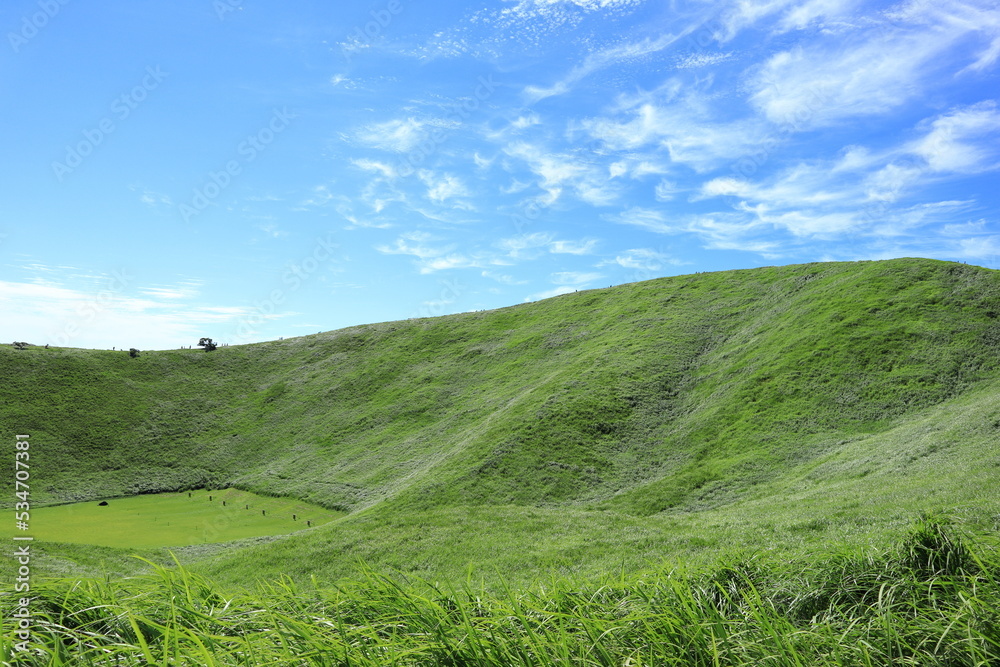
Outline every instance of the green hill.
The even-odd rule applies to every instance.
[[[177,553],[223,581],[282,573],[333,579],[354,573],[358,559],[430,577],[460,578],[470,564],[528,581],[544,571],[590,573],[743,547],[795,550],[816,542],[893,539],[923,509],[946,509],[990,528],[1000,506],[996,498],[1000,411],[1000,271],[919,258],[876,262],[824,263],[681,276],[582,292],[492,311],[369,325],[275,342],[202,350],[149,351],[134,359],[124,352],[72,349],[0,349],[0,425],[5,433],[31,433],[33,501],[51,503],[227,485],[266,495],[289,496],[348,513],[329,525],[270,542]],[[42,545],[52,572],[95,571],[115,560],[107,551]],[[3,499],[13,498],[10,475],[2,481]]]

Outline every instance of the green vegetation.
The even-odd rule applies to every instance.
[[[85,544],[127,548],[145,548],[223,542],[259,536],[284,534],[327,523],[336,518],[339,513],[290,499],[269,498],[233,489],[145,495],[112,499],[104,507],[95,501],[39,508],[31,513],[32,536],[39,541]],[[2,533],[8,538],[19,533],[13,525],[4,525]]]
[[[775,654],[774,664],[888,664],[973,664],[996,651],[996,564],[991,544],[1000,523],[1000,455],[1000,271],[933,260],[907,259],[878,262],[826,263],[682,276],[578,293],[494,311],[369,325],[283,341],[203,350],[127,353],[71,349],[0,349],[0,422],[6,431],[31,433],[32,501],[37,505],[222,487],[321,506],[342,519],[281,537],[216,541],[172,550],[185,569],[176,571],[163,543],[133,546],[149,563],[127,558],[130,550],[38,540],[35,546],[35,575],[149,578],[45,584],[45,600],[67,595],[66,614],[103,603],[111,606],[79,627],[127,646],[158,646],[147,662],[164,665],[162,652],[184,644],[194,665],[197,636],[221,665],[245,650],[248,664],[281,664],[281,646],[307,664],[676,664],[690,648],[692,664],[755,662]],[[961,553],[961,567],[907,568],[922,544],[914,535],[930,536],[926,554]],[[961,539],[931,520],[912,528],[921,512],[945,512],[961,524]],[[277,646],[249,637],[255,622],[283,628]],[[215,602],[164,593],[182,584],[229,603]],[[52,607],[53,638],[72,623]],[[0,499],[14,498],[10,479],[1,479]]]
[[[121,582],[49,583],[38,591],[39,630],[45,641],[44,654],[17,662],[22,665],[321,665],[389,666],[394,665],[544,666],[549,665],[796,665],[991,665],[1000,660],[1000,561],[995,550],[974,544],[942,519],[927,516],[895,548],[883,552],[841,553],[803,563],[782,564],[746,557],[728,560],[704,572],[669,570],[642,576],[619,574],[586,584],[562,580],[534,590],[484,593],[468,587],[440,587],[421,582],[401,583],[370,571],[361,580],[334,588],[300,587],[287,580],[232,596],[183,568],[156,567],[152,574]],[[14,659],[14,646],[7,637],[0,639],[0,657]]]

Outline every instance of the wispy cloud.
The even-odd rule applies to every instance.
[[[774,31],[780,33],[806,28],[810,26],[825,27],[826,23],[841,21],[850,17],[852,11],[859,5],[859,0],[757,0],[744,0],[733,5],[722,18],[723,30],[719,37],[725,41],[730,40],[743,30],[762,22],[766,19],[777,17],[773,27]]]
[[[629,250],[616,254],[614,258],[602,261],[599,266],[617,265],[622,268],[640,271],[657,271],[668,265],[682,265],[684,262],[673,257],[666,253],[648,248],[629,249]]]
[[[552,234],[537,232],[500,239],[495,245],[509,257],[516,259],[534,258],[543,255],[553,241]]]
[[[620,193],[617,187],[600,167],[581,156],[568,153],[556,153],[549,151],[538,145],[522,141],[509,144],[504,150],[507,155],[523,160],[531,171],[539,178],[538,186],[548,194],[548,204],[554,203],[566,190],[586,203],[597,206],[608,205],[619,198]]]
[[[132,296],[112,281],[101,287],[90,290],[63,285],[58,280],[45,283],[0,281],[0,311],[18,313],[17,320],[0,326],[10,339],[27,341],[35,344],[104,349],[135,347],[141,349],[170,349],[193,343],[207,330],[215,330],[235,323],[252,312],[249,307],[208,305],[191,302],[198,295],[198,283],[186,282],[174,286],[140,287],[136,290],[142,297]],[[285,313],[272,313],[271,317],[283,317]]]
[[[616,64],[635,60],[654,53],[661,52],[698,28],[698,23],[694,23],[675,34],[663,34],[655,38],[646,38],[633,42],[627,42],[593,52],[586,56],[582,62],[573,68],[560,80],[550,86],[546,87],[532,85],[525,88],[524,95],[529,103],[535,103],[548,97],[565,94],[571,91],[574,85],[595,72]]]
[[[684,231],[683,227],[669,221],[665,213],[659,210],[633,206],[619,213],[602,215],[602,218],[610,222],[638,227],[653,232],[661,234],[674,234]]]
[[[363,170],[377,173],[388,179],[397,177],[397,173],[395,167],[385,162],[366,158],[360,158],[351,161],[355,166]]]
[[[272,238],[282,238],[288,236],[288,231],[281,229],[276,223],[265,223],[256,225],[258,230],[262,231],[263,233]]]
[[[1000,23],[1000,11],[977,8],[958,2],[945,2],[933,9],[929,3],[920,2],[920,12],[900,11],[896,18],[902,25],[890,25],[884,22],[846,38],[821,40],[813,44],[797,46],[774,55],[764,63],[750,81],[750,102],[773,123],[802,130],[832,125],[854,117],[886,114],[922,93],[932,75],[939,71],[943,63],[956,58],[979,61],[989,54],[974,54],[968,47],[971,38],[984,30],[995,31]],[[973,16],[984,22],[987,27],[972,21]]]
[[[551,252],[555,254],[560,254],[583,255],[592,254],[599,242],[597,239],[587,239],[579,241],[570,241],[562,240],[552,241],[549,247]]]
[[[173,199],[168,195],[154,191],[148,188],[140,186],[133,185],[128,188],[134,192],[139,192],[139,201],[144,204],[151,207],[172,207],[174,204]]]
[[[931,170],[941,172],[976,173],[993,170],[1000,166],[1000,113],[995,102],[991,100],[953,110],[930,121],[926,135],[906,147],[909,152],[924,159]]]
[[[140,293],[155,299],[191,299],[198,296],[203,283],[200,281],[190,281],[171,286],[141,288]]]
[[[414,150],[423,142],[427,140],[431,131],[435,128],[453,128],[457,125],[457,121],[437,118],[419,119],[412,117],[408,117],[367,125],[358,130],[355,135],[356,139],[360,142],[378,149],[398,153],[408,153]]]
[[[551,279],[553,283],[560,285],[570,285],[577,286],[587,284],[603,277],[601,273],[587,272],[565,271],[552,274]]]
[[[577,291],[580,288],[569,285],[559,285],[559,286],[540,292],[532,294],[524,298],[524,302],[528,302],[550,298]]]
[[[675,95],[676,89],[666,85],[661,90],[630,98],[620,98],[614,115],[585,119],[580,125],[594,139],[601,142],[611,151],[629,151],[646,148],[662,151],[669,161],[684,164],[698,171],[710,170],[751,152],[768,140],[769,130],[759,119],[745,118],[722,121],[712,120],[718,114],[710,99],[694,90],[680,97]]]
[[[513,276],[508,274],[502,274],[491,271],[485,270],[481,273],[482,276],[496,281],[502,284],[514,286],[515,285],[521,285],[529,283],[525,280],[519,280]]]
[[[460,178],[451,174],[437,174],[430,170],[420,170],[418,174],[419,178],[427,187],[427,198],[437,203],[442,203],[447,200],[462,197],[468,197],[470,193]]]

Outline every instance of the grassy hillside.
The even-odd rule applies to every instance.
[[[948,508],[987,529],[997,514],[995,442],[1000,430],[1000,271],[930,260],[813,264],[682,276],[578,293],[499,310],[370,325],[288,340],[218,349],[145,352],[135,360],[122,352],[70,349],[0,349],[0,427],[32,434],[34,501],[56,502],[230,485],[261,494],[290,496],[350,513],[329,526],[250,548],[221,548],[196,566],[224,579],[276,571],[340,577],[356,568],[356,557],[425,576],[460,576],[469,563],[526,578],[544,568],[591,574],[619,564],[764,544],[786,550],[824,540],[893,540],[921,508]],[[106,556],[75,550],[79,567],[96,567]]]

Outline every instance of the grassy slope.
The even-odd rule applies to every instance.
[[[200,351],[146,352],[139,359],[104,351],[0,349],[0,426],[32,433],[36,499],[65,500],[233,483],[256,492],[290,495],[354,513],[325,529],[215,558],[205,567],[224,577],[296,568],[337,576],[349,571],[355,555],[424,575],[457,574],[470,561],[525,576],[539,566],[595,571],[613,564],[730,546],[856,538],[909,522],[918,507],[954,506],[985,523],[997,508],[990,492],[1000,411],[995,398],[1000,354],[1000,273],[927,259],[881,262],[817,264],[684,276],[574,294],[496,311],[372,325],[285,341]]]

